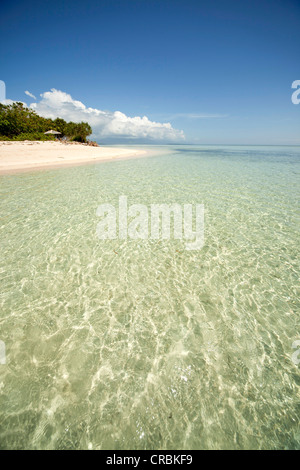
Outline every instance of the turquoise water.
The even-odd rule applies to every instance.
[[[156,155],[145,158],[5,176],[0,177],[1,209],[0,243],[1,247],[0,338],[6,345],[6,364],[0,365],[0,449],[300,449],[300,383],[299,366],[292,359],[294,341],[299,340],[299,238],[300,216],[299,203],[300,147],[254,147],[172,146],[155,149]],[[119,195],[127,195],[129,204],[176,203],[203,203],[205,207],[205,245],[200,251],[186,251],[181,240],[99,240],[96,233],[98,205],[102,203],[118,204]]]

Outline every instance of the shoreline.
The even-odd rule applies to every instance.
[[[137,158],[148,154],[147,150],[139,149],[136,150],[127,148],[103,147],[96,147],[78,143],[66,143],[54,141],[23,141],[19,142],[5,141],[0,141],[0,175],[12,174],[37,170],[54,169],[67,167],[84,165],[122,159]]]

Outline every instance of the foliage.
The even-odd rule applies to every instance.
[[[22,141],[26,140],[33,141],[52,141],[56,140],[54,135],[45,135],[44,133],[40,133],[36,132],[37,133],[23,133],[10,137],[2,135],[0,135],[0,141]]]
[[[23,103],[17,102],[10,105],[4,105],[0,103],[0,132],[1,140],[53,140],[53,136],[43,134],[50,129],[60,132],[62,137],[66,137],[72,140],[77,139],[81,142],[86,142],[86,137],[92,133],[92,128],[88,123],[84,122],[77,123],[71,122],[67,122],[63,119],[59,118],[53,119],[42,117],[38,115],[31,109],[24,107]]]
[[[84,140],[83,139],[80,135],[77,135],[73,137],[72,136],[71,141],[78,142],[82,143],[86,141]]]
[[[53,135],[46,135],[43,133],[36,132],[34,133],[22,133],[16,136],[14,136],[13,140],[16,141],[32,140],[39,141],[51,141],[55,140],[55,136]]]

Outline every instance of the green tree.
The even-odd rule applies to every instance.
[[[11,139],[17,139],[22,140],[23,136],[27,139],[35,140],[37,137],[42,138],[48,138],[42,135],[48,130],[51,129],[61,132],[62,136],[67,136],[72,140],[76,140],[82,142],[86,142],[86,137],[92,133],[92,128],[88,123],[84,122],[77,123],[71,122],[67,122],[61,118],[52,119],[39,116],[34,110],[27,108],[20,102],[16,102],[11,105],[6,105],[0,104],[0,136]]]

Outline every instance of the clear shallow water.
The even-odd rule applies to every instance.
[[[164,146],[161,156],[0,177],[1,219],[0,240],[1,248],[0,339],[6,343],[6,365],[0,365],[0,447],[8,449],[300,449],[300,385],[299,366],[292,362],[292,343],[299,338],[299,193],[300,149],[296,147],[212,147],[172,146],[168,155]],[[105,202],[117,205],[119,195],[128,195],[128,203],[205,203],[205,245],[201,251],[186,251],[180,241],[99,240],[96,235],[98,205]]]

